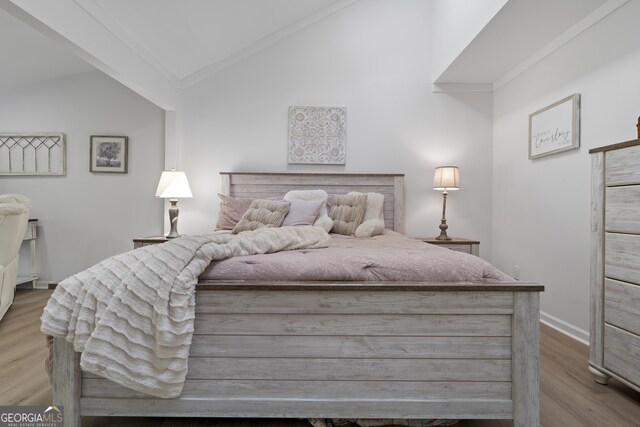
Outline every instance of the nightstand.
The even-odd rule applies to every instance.
[[[460,238],[453,238],[450,240],[438,240],[432,237],[427,238],[425,237],[413,237],[416,239],[428,243],[433,244],[447,248],[451,250],[467,253],[472,255],[479,256],[479,247],[480,243],[479,241],[471,240]]]
[[[133,238],[133,245],[135,249],[146,246],[164,243],[171,239],[164,236],[151,236],[153,237],[137,238]]]

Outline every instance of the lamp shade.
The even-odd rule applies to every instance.
[[[167,198],[191,198],[192,194],[186,175],[184,172],[173,170],[168,171],[163,171],[156,191],[156,197]]]
[[[435,169],[434,175],[433,186],[434,190],[458,190],[460,181],[459,174],[459,168],[456,166],[442,166]]]

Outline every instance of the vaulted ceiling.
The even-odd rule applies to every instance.
[[[558,43],[564,43],[627,1],[625,0],[513,0],[507,2],[437,79],[436,83],[460,82],[465,83],[488,83],[492,85],[504,78],[506,74],[515,69],[529,58],[539,53],[544,55],[546,46],[558,48]]]
[[[172,110],[179,108],[182,90],[296,32],[354,3],[359,0],[0,0],[0,54],[3,60],[0,70],[0,91],[41,80],[82,72],[94,67],[106,73],[162,108]],[[495,15],[465,47],[436,79],[437,83],[479,84],[491,91],[501,79],[526,65],[527,59],[547,54],[628,0],[508,0]],[[449,8],[464,7],[465,0],[459,0]],[[453,2],[453,0],[421,0],[437,2]]]
[[[335,5],[336,0],[208,0],[76,0],[98,21],[105,26],[117,37],[150,61],[169,72],[174,79],[183,81],[201,70],[218,66],[244,50],[279,33],[294,30],[291,25],[326,13],[328,8]]]
[[[0,93],[4,92],[47,80],[80,73],[93,69],[90,65],[47,37],[0,9],[0,58],[3,58],[0,68]]]
[[[178,108],[180,90],[194,84],[228,66],[357,1],[353,0],[54,0],[0,0],[0,7],[52,39],[92,65],[169,111]],[[12,38],[16,50],[20,50],[21,39]],[[70,60],[69,67],[73,69],[74,61]]]

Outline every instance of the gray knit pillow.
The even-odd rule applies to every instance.
[[[365,214],[367,199],[367,195],[342,195],[336,197],[330,211],[329,215],[333,222],[332,233],[347,235],[353,235],[360,224]]]
[[[236,234],[245,231],[250,231],[262,228],[267,228],[280,227],[289,210],[290,203],[286,201],[275,201],[260,199],[256,199],[251,204],[249,208],[244,214],[238,223],[233,229],[233,233]]]

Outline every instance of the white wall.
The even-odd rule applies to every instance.
[[[143,96],[155,104],[170,111],[178,108],[179,89],[170,80],[170,74],[165,70],[156,68],[157,64],[153,57],[149,56],[127,32],[117,32],[118,24],[111,15],[93,1],[70,1],[44,2],[36,0],[12,0],[2,3],[1,7],[8,12],[66,48],[85,61]]]
[[[42,282],[55,282],[84,269],[109,256],[132,248],[131,238],[161,233],[163,215],[162,202],[154,197],[155,189],[164,164],[164,112],[128,89],[100,72],[96,71],[79,75],[48,81],[17,92],[0,94],[0,131],[5,132],[64,132],[67,139],[67,172],[65,177],[0,177],[0,194],[11,192],[26,194],[32,201],[31,217],[39,219],[38,255]],[[129,172],[125,174],[93,174],[89,172],[89,147],[90,135],[121,134],[129,137]]]
[[[640,70],[640,27],[637,22],[640,11],[640,2],[634,1],[627,4],[494,93],[494,131],[493,260],[497,267],[511,274],[513,265],[520,265],[522,279],[538,281],[547,286],[542,298],[542,311],[560,320],[560,325],[585,339],[588,328],[589,314],[590,158],[588,149],[636,138],[636,122],[639,114],[640,84],[638,77]],[[581,149],[530,161],[527,151],[528,114],[573,93],[581,93]]]
[[[432,189],[433,170],[436,165],[458,164],[461,168],[462,190],[451,193],[448,202],[448,217],[451,235],[482,240],[481,254],[490,255],[492,94],[433,94],[430,90],[430,3],[419,0],[386,1],[369,0],[358,2],[227,69],[186,92],[182,114],[179,166],[187,172],[194,195],[193,199],[181,201],[181,232],[202,232],[213,229],[218,211],[219,171],[229,171],[406,173],[408,218],[407,229],[409,235],[437,236],[443,196]],[[343,106],[347,108],[347,166],[291,166],[287,164],[287,112],[290,105]]]
[[[432,80],[436,80],[509,0],[433,0],[433,11],[430,22],[434,39],[433,52]]]

